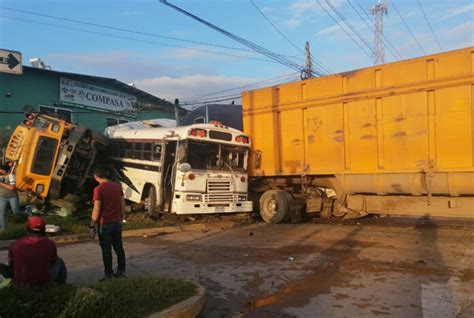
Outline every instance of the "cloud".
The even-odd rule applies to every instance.
[[[440,19],[440,21],[448,19],[459,15],[473,11],[474,11],[474,3],[472,3],[464,6],[451,9],[447,10],[446,14]]]
[[[330,35],[338,32],[341,31],[341,30],[339,25],[336,24],[331,26],[320,30],[316,35],[319,36]]]
[[[122,12],[122,15],[127,16],[132,16],[143,15],[145,12],[141,10],[133,10],[127,9]]]
[[[46,55],[43,60],[55,70],[59,70],[106,77],[112,77],[127,82],[131,82],[137,79],[141,79],[156,76],[163,76],[171,74],[185,74],[199,71],[204,72],[201,68],[174,63],[164,63],[162,58],[153,57],[140,53],[125,51],[109,51],[111,52],[75,53],[60,53]]]
[[[162,98],[172,101],[176,98],[181,98],[205,94],[209,92],[213,92],[226,89],[245,85],[255,81],[255,79],[237,77],[215,76],[200,74],[195,74],[193,75],[186,75],[178,77],[170,77],[168,76],[149,78],[141,80],[135,82],[136,87]],[[228,93],[224,93],[221,95],[228,95],[233,93],[229,92]],[[239,95],[238,90],[236,95]]]
[[[458,25],[450,29],[444,30],[442,34],[443,34],[443,38],[448,39],[449,47],[457,48],[462,47],[466,47],[474,45],[474,21],[470,21]]]
[[[284,21],[282,24],[289,28],[294,28],[300,26],[304,22],[310,21],[314,21],[317,16],[321,15],[322,11],[321,7],[318,3],[327,7],[328,7],[324,1],[318,0],[298,0],[290,4],[286,9],[289,13],[289,18]],[[337,8],[341,6],[343,2],[342,0],[334,0],[330,2],[333,6]]]
[[[283,24],[290,28],[294,28],[300,25],[302,21],[300,20],[302,19],[292,18],[283,22]]]

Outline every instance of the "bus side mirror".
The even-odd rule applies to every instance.
[[[185,173],[191,170],[191,165],[188,163],[181,163],[178,168],[178,170],[184,173]]]

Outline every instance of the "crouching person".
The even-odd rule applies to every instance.
[[[0,272],[6,279],[11,278],[14,285],[19,285],[28,284],[39,285],[54,282],[61,284],[65,283],[67,276],[67,269],[62,259],[57,256],[57,249],[55,243],[45,236],[45,221],[40,217],[29,217],[26,224],[28,235],[22,238],[17,240],[10,245],[8,257],[10,261],[8,265],[0,264]]]

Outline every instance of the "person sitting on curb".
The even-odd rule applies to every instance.
[[[23,215],[26,217],[29,213],[23,213],[20,209],[20,205],[17,191],[16,190],[16,178],[14,173],[10,172],[10,167],[6,164],[2,164],[0,167],[0,232],[5,230],[6,226],[6,222],[7,216],[6,214],[8,205],[9,205],[14,215],[17,216]]]
[[[66,283],[67,274],[67,270],[63,260],[57,256],[57,249],[55,243],[45,236],[45,221],[40,217],[29,217],[26,224],[28,235],[15,241],[10,245],[8,255],[9,261],[9,265],[0,264],[0,274],[8,279],[12,279],[14,285],[21,285],[26,284],[39,285],[54,282],[60,284]]]

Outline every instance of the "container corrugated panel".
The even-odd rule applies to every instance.
[[[474,47],[463,49],[317,78],[250,91],[242,92],[244,123],[244,131],[252,137],[252,150],[262,152],[261,168],[256,170],[250,160],[250,174],[267,176],[313,174],[349,175],[362,174],[425,173],[429,170],[438,173],[474,173],[474,138],[473,87]]]

